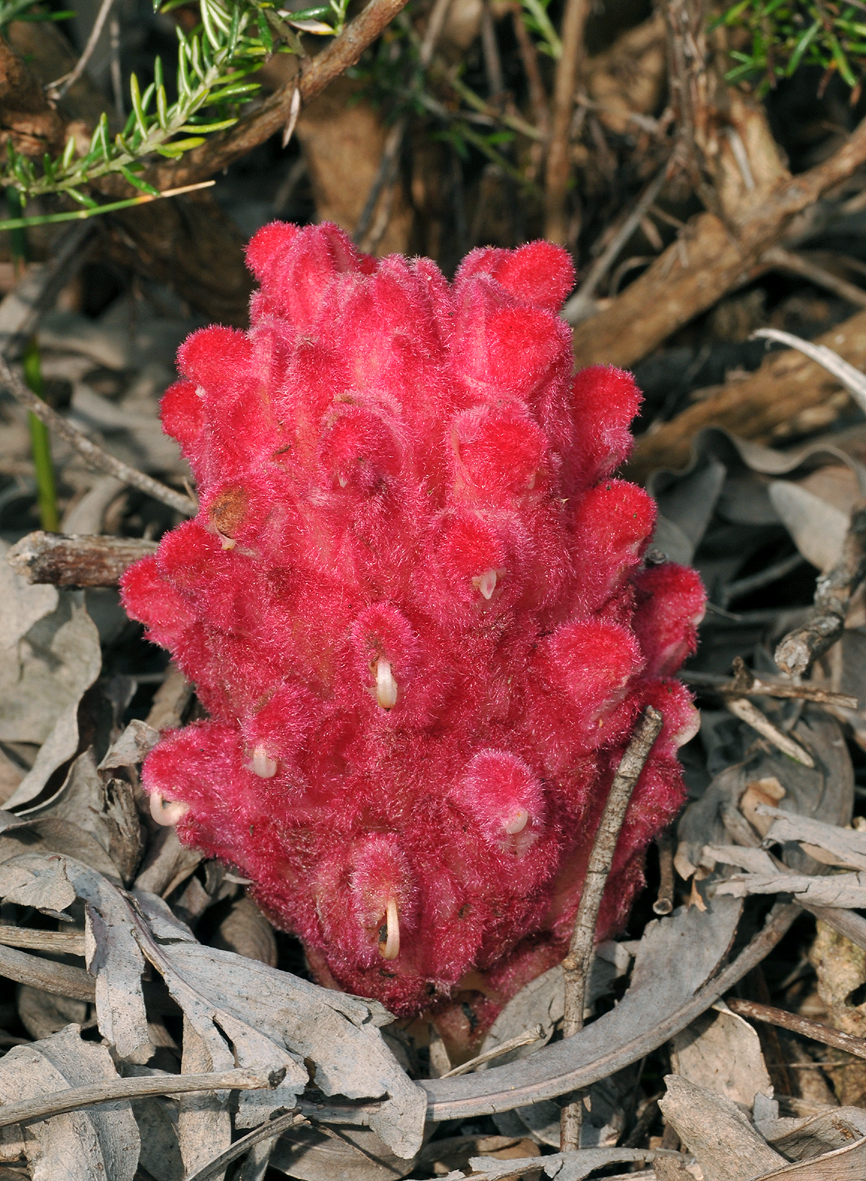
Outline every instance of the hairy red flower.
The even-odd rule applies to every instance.
[[[601,916],[599,934],[621,927],[641,878],[642,851],[684,798],[676,748],[694,729],[689,693],[671,677],[693,646],[704,595],[695,572],[673,565],[643,566],[655,508],[642,489],[611,477],[630,449],[629,425],[641,398],[629,373],[597,366],[573,376],[568,327],[555,314],[574,280],[568,255],[547,243],[470,253],[450,286],[430,261],[363,257],[334,225],[298,228],[276,222],[253,237],[247,258],[260,283],[248,334],[214,326],[192,335],[179,350],[182,378],[163,398],[164,428],[178,439],[198,482],[202,509],[124,576],[125,605],[191,678],[211,718],[168,735],[145,762],[144,783],[176,818],[182,839],[238,867],[275,923],[300,935],[318,978],[381,1000],[401,1017],[439,1008],[444,1026],[488,1021],[498,1002],[563,955],[578,902],[586,859],[609,783],[639,712],[649,701],[661,708],[666,722],[633,798]],[[463,987],[468,1002],[445,1012]]]

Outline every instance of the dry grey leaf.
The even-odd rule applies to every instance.
[[[183,1181],[184,1169],[179,1147],[176,1121],[169,1103],[165,1100],[154,1098],[132,1100],[132,1110],[141,1135],[141,1147],[140,1164],[155,1181]]]
[[[726,768],[714,778],[699,800],[689,806],[678,821],[677,867],[688,877],[700,863],[706,845],[724,845],[729,843],[725,816],[736,813],[741,799],[751,783],[774,779],[785,787],[785,814],[815,819],[831,826],[848,824],[853,811],[854,789],[853,769],[841,726],[818,707],[807,704],[792,731],[792,736],[809,751],[816,763],[814,770],[801,765],[774,751],[757,750],[742,762]],[[796,869],[808,872],[814,869],[814,862],[795,845],[788,844],[785,850],[785,858]]]
[[[758,1130],[767,1141],[787,1158],[794,1161],[808,1160],[827,1152],[849,1146],[855,1141],[866,1135],[866,1112],[859,1108],[844,1107],[804,1118],[781,1118],[759,1119],[756,1112],[755,1124]]]
[[[202,853],[181,843],[174,827],[162,826],[150,842],[138,875],[134,883],[135,889],[165,897],[171,893],[194,872],[203,859]]]
[[[229,1108],[229,1094],[223,1091],[184,1095],[180,1097],[178,1116],[178,1138],[185,1175],[194,1173],[229,1146],[232,1138],[231,1114]],[[229,1068],[234,1060],[224,1044],[217,1062],[209,1045],[199,1036],[189,1018],[184,1015],[182,1074],[200,1073]],[[215,1176],[214,1181],[222,1181],[224,1173]]]
[[[14,572],[5,559],[10,546],[0,540],[0,593],[4,607],[0,620],[0,651],[10,649],[24,636],[33,624],[56,610],[59,600],[59,592],[52,586],[31,586],[26,579]]]
[[[145,954],[165,979],[170,991],[206,1040],[215,1020],[234,1045],[242,1066],[247,1052],[258,1067],[278,1054],[277,1064],[290,1067],[284,1087],[263,1097],[243,1096],[238,1126],[252,1126],[268,1116],[275,1107],[292,1105],[278,1099],[278,1092],[302,1086],[294,1060],[288,1057],[287,1050],[316,1064],[316,1084],[325,1095],[341,1094],[349,1098],[385,1098],[370,1120],[370,1127],[396,1155],[411,1159],[420,1148],[426,1108],[425,1092],[407,1078],[376,1027],[391,1020],[379,1003],[324,990],[262,963],[198,944],[158,897],[141,895],[138,899],[149,925],[139,933]]]
[[[53,817],[70,823],[93,836],[114,863],[116,876],[129,883],[140,860],[143,846],[143,833],[131,785],[122,780],[103,777],[97,769],[93,752],[92,747],[75,759],[62,788],[43,804],[25,811],[27,818]],[[81,860],[88,860],[73,852]]]
[[[76,893],[66,874],[65,862],[59,858],[40,857],[35,859],[31,857],[24,862],[14,858],[0,865],[0,893],[6,901],[24,906],[31,906],[43,913],[69,921],[69,916],[60,914],[75,900]]]
[[[132,719],[123,732],[111,746],[99,764],[99,771],[139,765],[160,740],[160,732],[139,719]]]
[[[315,1062],[317,1086],[326,1094],[341,1094],[351,1098],[381,1098],[385,1100],[371,1117],[371,1126],[398,1156],[413,1157],[420,1146],[427,1103],[423,1091],[408,1080],[376,1028],[390,1019],[380,1005],[327,991],[252,960],[200,945],[159,898],[139,893],[134,902],[108,878],[73,859],[54,856],[51,861],[60,863],[77,896],[86,902],[88,968],[96,978],[96,1004],[99,1029],[125,1059],[145,1061],[151,1052],[141,981],[145,956],[163,977],[167,987],[210,1053],[214,1070],[236,1065],[287,1069],[286,1079],[262,1102],[242,1096],[237,1126],[253,1126],[278,1108],[289,1107],[308,1081],[303,1059]],[[37,874],[47,861],[45,854],[25,853],[2,862],[3,841],[14,844],[14,832],[0,839],[0,895],[5,888],[3,875],[18,874],[22,868]],[[63,822],[43,819],[25,827],[36,830]]]
[[[564,1013],[564,989],[562,968],[558,965],[525,986],[502,1010],[484,1040],[480,1052],[488,1052],[540,1022],[542,1038],[529,1045],[509,1052],[496,1059],[494,1065],[503,1065],[526,1056],[549,1041],[557,1024],[561,1023]],[[552,1146],[559,1145],[560,1108],[549,1099],[496,1115],[495,1121],[501,1134],[518,1138],[528,1135],[535,1141]],[[605,1080],[591,1087],[592,1114],[583,1120],[580,1143],[586,1147],[614,1143],[622,1127],[623,1119],[616,1089]],[[613,982],[628,969],[631,956],[621,945],[608,941],[599,946],[592,967],[585,1008],[591,1012],[597,1000],[609,990]]]
[[[25,1125],[24,1143],[35,1181],[132,1181],[138,1162],[140,1142],[138,1129],[128,1102],[116,1102],[56,1116]],[[118,1077],[107,1048],[81,1040],[79,1026],[70,1025],[59,1032],[32,1045],[13,1047],[0,1062],[0,1098],[6,1103],[41,1097],[47,1094]]]
[[[215,935],[209,940],[209,944],[218,949],[230,951],[247,958],[255,959],[272,967],[277,967],[277,948],[273,927],[249,896],[243,895],[232,903],[228,913],[218,925]]]
[[[273,1148],[270,1159],[270,1166],[299,1181],[376,1181],[397,1181],[413,1171],[418,1157],[408,1160],[398,1157],[368,1128],[341,1127],[338,1136],[328,1135],[315,1128],[301,1126],[284,1133]]]
[[[0,810],[0,863],[7,862],[23,853],[58,854],[75,859],[109,878],[119,881],[118,871],[114,862],[94,836],[71,822],[48,815],[31,820],[23,820],[11,813]]]
[[[30,1036],[37,1041],[49,1037],[72,1023],[83,1027],[88,1013],[88,1004],[82,1001],[50,994],[39,989],[28,985],[19,985],[17,991],[17,1004],[18,1016]]]
[[[762,814],[775,818],[763,842],[766,846],[792,841],[817,847],[833,855],[837,864],[850,866],[866,871],[866,833],[851,829],[846,829],[808,817],[791,814],[780,809],[762,806],[758,809]]]
[[[672,1064],[677,1075],[692,1083],[710,1090],[748,1108],[752,1108],[757,1093],[771,1094],[772,1086],[755,1029],[743,1018],[732,1012],[720,1001],[712,1009],[672,1038]]]
[[[815,1158],[786,1165],[776,1170],[762,1174],[753,1181],[862,1181],[866,1173],[866,1136],[847,1146]]]
[[[18,807],[37,797],[52,773],[75,755],[78,745],[77,709],[82,695],[94,682],[100,671],[101,657],[99,635],[85,608],[83,594],[76,591],[57,592],[57,607],[30,626],[26,633],[10,646],[0,651],[0,738],[7,741],[40,743],[41,747],[33,766],[6,802],[7,807]],[[0,570],[6,570],[6,562],[0,560]],[[27,587],[32,591],[51,588]]]
[[[508,1177],[527,1169],[542,1169],[544,1176],[561,1181],[582,1181],[596,1170],[616,1163],[652,1161],[661,1156],[682,1160],[680,1153],[659,1150],[612,1147],[585,1149],[564,1153],[557,1153],[539,1158],[512,1159],[503,1161],[488,1157],[472,1157],[469,1162],[472,1169],[489,1181]]]
[[[785,1159],[768,1145],[732,1100],[675,1075],[665,1077],[667,1091],[659,1104],[665,1118],[697,1160],[706,1181],[749,1181],[786,1164]]]
[[[821,571],[828,571],[838,560],[849,524],[850,516],[794,482],[774,481],[769,485],[769,495],[772,503],[803,557]]]

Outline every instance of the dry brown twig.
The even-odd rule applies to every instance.
[[[49,584],[62,587],[107,587],[116,586],[121,576],[129,566],[143,556],[156,551],[157,543],[142,539],[94,535],[74,535],[54,534],[37,531],[21,539],[7,552],[7,560],[16,572],[32,584]]]
[[[562,963],[565,994],[563,1037],[570,1037],[582,1030],[587,983],[594,950],[599,909],[621,830],[632,794],[663,723],[662,714],[649,705],[640,718],[617,769],[598,827],[589,859],[583,888],[568,953]],[[583,1100],[580,1093],[563,1106],[561,1118],[561,1150],[566,1151],[579,1148]]]
[[[545,176],[545,239],[564,245],[568,238],[568,220],[566,206],[567,190],[570,172],[569,138],[578,77],[584,54],[583,35],[590,6],[588,0],[567,0],[562,26],[562,49],[556,68]]]
[[[729,679],[719,676],[688,670],[681,674],[683,681],[698,688],[704,688],[723,697],[734,697],[765,696],[781,699],[799,699],[838,708],[855,709],[859,708],[858,698],[828,690],[820,686],[807,684],[793,684],[789,681],[771,680],[756,676],[746,665],[741,657],[736,657],[733,662],[734,677]]]
[[[0,1115],[0,1128],[54,1116],[92,1105],[144,1097],[221,1090],[253,1090],[272,1089],[279,1085],[285,1075],[285,1069],[273,1070],[267,1073],[241,1068],[223,1072],[119,1078],[60,1091],[20,1103],[3,1105]]]
[[[866,1059],[866,1039],[839,1031],[824,1024],[769,1005],[749,1000],[736,998],[728,998],[727,1005],[735,1013],[785,1029],[810,1039],[846,1052],[860,1058]]]
[[[110,474],[181,513],[186,516],[194,515],[198,511],[196,503],[191,499],[125,464],[96,445],[81,432],[30,390],[10,367],[4,358],[0,355],[0,381],[17,401],[75,449],[90,467]]]
[[[308,1122],[305,1116],[293,1110],[266,1121],[233,1143],[225,1150],[195,1172],[188,1175],[184,1181],[209,1181],[213,1178],[221,1176],[228,1165],[243,1155],[260,1142],[275,1138],[292,1128]]]
[[[774,656],[777,665],[791,676],[803,676],[814,661],[838,640],[843,630],[852,595],[866,576],[866,499],[862,499],[853,506],[851,520],[839,560],[833,568],[818,581],[812,613],[804,625],[788,633],[777,647]]]
[[[656,900],[653,904],[653,912],[661,917],[670,914],[674,907],[675,876],[674,871],[674,844],[672,835],[669,830],[665,830],[655,838],[659,859],[660,881]]]

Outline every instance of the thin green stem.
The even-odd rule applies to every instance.
[[[28,416],[39,509],[42,529],[48,532],[58,532],[60,527],[55,476],[51,453],[50,437],[46,425],[30,412]],[[23,367],[26,384],[35,394],[44,400],[44,385],[41,370],[40,352],[37,340],[34,335],[26,344],[23,357]]]

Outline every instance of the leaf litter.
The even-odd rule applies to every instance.
[[[848,542],[852,510],[866,491],[866,428],[852,427],[783,453],[711,427],[695,438],[689,467],[649,477],[660,511],[654,546],[674,559],[698,565],[711,596],[699,654],[684,673],[704,708],[701,733],[684,751],[692,800],[678,823],[672,852],[678,905],[662,918],[640,905],[627,934],[596,949],[582,1032],[563,1039],[564,983],[560,967],[531,982],[504,1008],[467,1073],[454,1074],[424,1032],[393,1021],[380,1005],[311,985],[290,942],[273,934],[231,875],[149,824],[136,770],[163,730],[198,708],[187,686],[169,669],[119,664],[114,653],[126,639],[109,596],[30,584],[0,561],[5,611],[0,624],[0,738],[6,813],[0,814],[0,895],[6,936],[0,939],[0,973],[18,984],[15,1000],[3,1007],[2,1105],[43,1100],[41,1115],[0,1129],[0,1157],[34,1177],[197,1179],[276,1172],[307,1179],[555,1177],[567,1181],[599,1174],[676,1178],[862,1177],[866,1171],[866,1116],[843,1098],[856,1091],[845,1055],[801,1035],[767,1036],[765,1024],[733,1013],[724,997],[774,1001],[854,1034],[866,1033],[866,925],[854,912],[866,902],[866,833],[858,827],[866,740],[866,598],[854,585],[839,642],[816,656],[804,683],[782,677],[772,655],[782,638],[809,622],[815,579],[837,566]],[[126,356],[113,336],[52,318],[53,366],[72,375],[72,419],[107,433],[123,457],[145,469],[178,476],[182,469],[152,428],[154,405],[169,366]],[[82,379],[94,359],[111,369],[138,365],[141,376],[123,413]],[[557,1152],[561,1106],[576,1089],[586,1095],[579,1150]],[[119,488],[96,481],[80,519],[98,533]],[[151,710],[128,708],[142,686],[161,684]],[[96,1082],[116,1097],[64,1108]],[[154,341],[167,359],[178,334],[174,331],[155,326]],[[177,1094],[185,1078],[200,1090]]]

